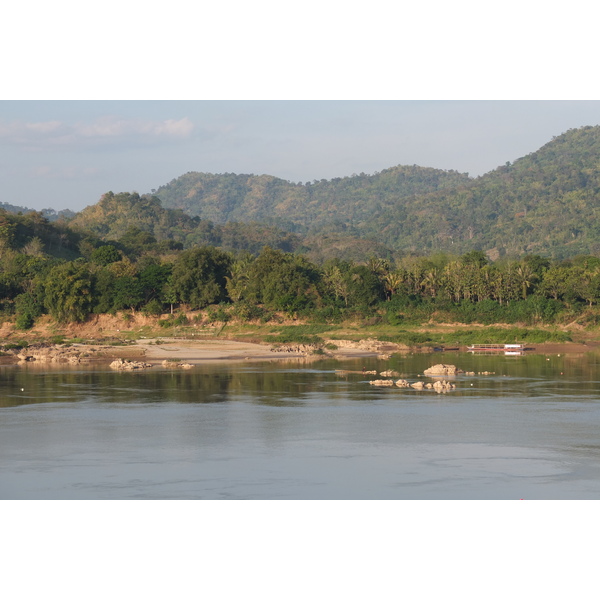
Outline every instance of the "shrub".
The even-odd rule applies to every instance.
[[[180,313],[174,320],[174,325],[181,326],[188,325],[189,321],[185,313]]]
[[[17,316],[15,324],[16,329],[25,330],[32,328],[35,322],[34,317],[29,313],[22,313]]]
[[[146,304],[142,309],[142,313],[146,316],[160,316],[163,311],[163,305],[158,299],[153,299]]]
[[[233,306],[233,315],[242,320],[247,321],[263,319],[271,314],[261,306],[247,301],[242,301]]]
[[[206,312],[207,316],[208,323],[221,322],[227,323],[231,318],[229,314],[225,310],[223,306],[219,305],[216,308],[212,306],[208,308]]]

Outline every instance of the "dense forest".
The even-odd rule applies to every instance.
[[[203,244],[184,249],[182,244],[171,239],[158,240],[152,235],[132,226],[110,243],[94,232],[71,227],[65,222],[51,223],[39,213],[18,214],[0,213],[0,307],[4,316],[16,319],[17,328],[30,329],[41,315],[48,314],[58,323],[83,322],[92,314],[141,311],[149,315],[172,314],[164,323],[172,323],[178,311],[208,309],[215,319],[263,320],[297,317],[320,323],[334,323],[352,319],[370,319],[396,325],[413,322],[456,322],[548,324],[576,319],[594,323],[599,313],[592,308],[600,302],[600,259],[589,254],[558,261],[536,255],[491,262],[484,252],[474,250],[461,255],[439,254],[421,257],[409,256],[390,260],[373,256],[366,261],[331,259],[319,265],[303,255],[264,245],[256,254],[246,251],[230,252],[216,246]]]
[[[600,126],[569,130],[535,152],[477,178],[455,172],[412,166],[398,166],[370,175],[361,175],[304,183],[291,183],[266,175],[249,175],[188,173],[159,188],[155,193],[165,207],[181,209],[188,214],[221,223],[233,221],[260,221],[291,232],[309,233],[314,240],[325,234],[364,239],[384,245],[391,251],[421,254],[441,251],[455,253],[482,250],[494,258],[536,253],[559,258],[600,251],[600,234],[598,197],[600,193]]]

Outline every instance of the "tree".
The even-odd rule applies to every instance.
[[[342,298],[346,306],[348,306],[349,288],[348,282],[338,265],[332,265],[325,269],[323,279],[327,290],[334,295],[335,299]]]
[[[114,286],[113,308],[115,311],[128,308],[133,311],[140,306],[144,299],[144,295],[142,286],[140,282],[137,278],[129,276],[125,276],[116,280]]]
[[[397,293],[400,287],[404,281],[404,274],[403,270],[398,269],[398,270],[388,272],[384,275],[383,282],[387,300],[391,300],[394,294]]]
[[[249,280],[249,270],[254,258],[249,254],[245,254],[244,256],[233,263],[231,269],[230,276],[226,276],[226,287],[229,297],[234,303],[240,301],[243,297],[247,288]]]
[[[91,275],[87,265],[74,261],[54,267],[48,274],[44,283],[44,303],[47,310],[52,317],[60,323],[75,322],[84,322],[91,310],[92,300],[91,290],[92,286]]]
[[[187,303],[193,308],[201,309],[207,306],[227,299],[226,287],[226,277],[230,272],[232,261],[232,256],[216,248],[205,246],[184,251],[179,255],[173,265],[173,269],[169,279],[168,288],[175,296],[179,302]]]
[[[318,293],[317,286],[319,279],[317,267],[302,256],[295,255],[265,247],[261,253],[251,265],[250,274],[247,290],[247,299],[259,303],[263,303],[271,308],[293,312],[314,306]]]
[[[113,245],[107,244],[93,250],[90,257],[91,261],[97,264],[104,266],[121,260],[122,257],[119,251]]]
[[[382,284],[379,278],[369,267],[363,265],[359,265],[352,268],[348,273],[349,293],[351,304],[355,306],[367,307],[373,305],[379,300],[385,297]]]
[[[143,269],[139,274],[139,280],[141,284],[146,302],[156,299],[162,299],[164,291],[172,271],[172,265],[168,264],[150,264]]]

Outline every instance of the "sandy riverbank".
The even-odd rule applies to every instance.
[[[255,361],[284,359],[307,356],[305,352],[296,350],[292,344],[290,352],[273,351],[273,346],[262,344],[224,340],[202,340],[168,339],[158,344],[153,340],[139,340],[134,347],[143,352],[144,360],[155,364],[167,360],[175,360],[192,364],[198,364],[209,361],[231,360],[251,360]],[[359,348],[342,348],[328,353],[336,358],[345,358],[371,356],[377,356],[379,353]],[[307,354],[312,357],[319,358],[319,356]]]
[[[272,346],[268,345],[227,340],[197,340],[171,339],[157,344],[152,340],[139,340],[136,345],[128,349],[129,353],[135,349],[139,350],[144,359],[151,363],[157,364],[165,360],[175,360],[192,364],[198,364],[209,361],[230,360],[273,360],[307,356],[299,351],[283,352],[272,352]],[[566,354],[590,352],[598,348],[599,344],[537,344],[526,352],[536,354]],[[387,358],[395,351],[390,348],[382,351],[370,348],[366,347],[341,347],[327,353],[332,357],[342,359],[346,358],[375,357]],[[434,353],[439,357],[445,353]],[[312,355],[316,358],[321,357]]]
[[[328,357],[340,359],[357,358],[373,358],[388,359],[393,353],[420,352],[406,347],[397,347],[370,339],[357,342],[337,341],[338,349],[328,350],[326,354],[313,354],[311,348],[291,345],[284,350],[265,344],[227,340],[193,340],[173,338],[156,339],[140,339],[134,344],[123,346],[105,346],[78,344],[66,346],[44,346],[40,348],[31,347],[18,354],[1,358],[0,363],[9,364],[19,360],[38,366],[69,363],[111,361],[117,358],[147,362],[154,365],[160,365],[164,360],[195,365],[219,361],[268,361],[292,359],[317,360]],[[565,344],[538,344],[528,349],[527,354],[581,354],[600,349],[600,343],[567,343]],[[444,362],[444,352],[433,352],[430,348],[420,351],[432,353],[438,362]],[[467,348],[459,348],[464,352]]]

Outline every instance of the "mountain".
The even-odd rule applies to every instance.
[[[60,219],[71,219],[76,213],[68,209],[57,211],[51,208],[47,208],[40,211],[4,202],[0,202],[0,210],[15,214],[27,214],[35,212],[39,212],[45,218],[50,222],[59,220]]]
[[[370,240],[398,251],[425,254],[438,251],[458,253],[481,249],[493,258],[535,253],[561,258],[578,254],[600,253],[600,127],[587,126],[558,135],[539,150],[477,178],[455,172],[412,166],[397,166],[372,175],[363,174],[303,184],[289,182],[267,175],[251,175],[188,173],[159,188],[156,193],[165,207],[180,209],[188,214],[210,219],[218,223],[255,221],[314,236],[335,234],[337,238],[345,236]]]
[[[428,251],[435,250],[463,252],[473,249],[483,250],[495,255],[543,254],[557,258],[600,252],[600,127],[584,127],[569,131],[555,138],[537,151],[482,176],[457,189],[416,196],[408,203],[401,203],[373,218],[363,229],[362,234],[393,246],[398,250]]]
[[[124,192],[116,194],[107,191],[96,204],[87,207],[70,220],[69,225],[72,229],[81,233],[89,232],[105,241],[126,241],[130,244],[163,242],[162,247],[167,248],[172,247],[164,242],[174,242],[184,248],[205,244],[217,246],[227,250],[257,253],[266,245],[289,252],[297,250],[300,246],[301,240],[297,235],[263,224],[250,223],[246,224],[232,223],[218,225],[206,220],[190,216],[179,210],[163,208],[159,199],[155,196]],[[147,235],[139,237],[140,232]]]
[[[277,225],[292,231],[320,230],[325,226],[337,223],[353,227],[360,226],[374,214],[393,207],[404,198],[459,186],[469,182],[468,175],[455,172],[414,166],[395,166],[373,175],[362,174],[303,184],[290,182],[268,175],[211,174],[192,172],[185,174],[156,190],[156,195],[166,208],[181,209],[190,215],[212,220],[217,223],[257,221]]]

